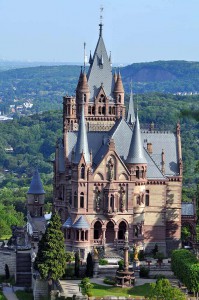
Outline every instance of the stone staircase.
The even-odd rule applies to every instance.
[[[31,257],[30,253],[24,252],[18,252],[16,255],[16,285],[19,286],[31,287],[32,278],[31,269]]]
[[[104,258],[108,260],[114,259],[115,260],[121,260],[123,257],[121,251],[117,251],[117,249],[112,245],[107,244],[105,248]]]

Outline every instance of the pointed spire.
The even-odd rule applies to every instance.
[[[128,155],[126,162],[130,164],[145,164],[147,163],[146,159],[144,155],[144,151],[141,137],[140,124],[139,125],[138,111],[137,113],[136,120],[133,131],[131,142]]]
[[[117,77],[117,80],[115,84],[114,92],[117,92],[124,93],[124,91],[121,75],[119,70]]]
[[[79,91],[85,93],[89,92],[89,88],[86,74],[87,73],[83,72],[81,77],[81,81],[79,85]]]
[[[79,127],[77,139],[75,151],[74,163],[79,163],[82,154],[83,152],[84,156],[86,163],[90,163],[90,155],[89,151],[87,135],[86,124],[84,114],[84,105],[82,105],[82,111],[79,123]]]
[[[35,169],[35,171],[33,175],[32,181],[31,182],[30,187],[27,193],[28,194],[33,194],[38,195],[45,194],[45,192],[43,188],[43,187],[40,177],[38,170],[39,169]]]
[[[93,61],[92,55],[90,50],[89,64],[91,65]]]
[[[134,107],[133,96],[132,85],[132,81],[131,83],[131,89],[129,102],[127,114],[126,119],[127,122],[132,125],[134,122],[135,124],[135,118]]]
[[[115,69],[114,76],[114,81],[116,84],[117,78],[117,74]]]

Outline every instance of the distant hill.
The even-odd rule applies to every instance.
[[[31,112],[55,109],[60,108],[62,103],[62,96],[66,94],[74,95],[80,71],[80,66],[70,65],[61,65],[59,66],[44,66],[24,68],[12,69],[0,72],[0,96],[1,100],[0,107],[1,112],[3,105],[5,113],[7,109],[7,105],[13,104],[14,99],[16,99],[17,103],[21,104],[28,99],[34,103],[32,110]],[[133,82],[133,93],[140,93],[156,92],[167,93],[199,93],[199,62],[175,61],[155,61],[157,62],[137,63],[120,68],[126,93],[129,93],[130,83],[131,79]]]

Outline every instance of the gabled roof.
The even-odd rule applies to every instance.
[[[69,216],[65,222],[62,226],[63,227],[67,228],[71,228],[72,226],[72,220],[70,216]]]
[[[150,158],[149,160],[147,152],[143,149],[147,162],[147,177],[148,179],[152,178],[161,179],[164,177],[160,170],[162,169],[162,156],[161,158],[162,149],[164,149],[165,159],[165,176],[174,176],[179,175],[179,170],[177,148],[177,141],[176,134],[169,132],[161,132],[141,131],[142,146],[146,149],[147,147],[147,143],[152,143],[153,152],[150,154]],[[110,138],[113,138],[115,143],[115,149],[117,153],[124,162],[127,158],[133,133],[132,129],[129,125],[125,120],[121,118],[115,122],[115,124],[109,132],[93,131],[87,132],[88,142],[89,148],[92,152],[93,158],[93,164],[94,170],[102,159],[104,155],[106,155]],[[68,138],[68,157],[71,161],[71,156],[77,140],[77,132],[68,132],[67,136]]]
[[[111,63],[107,54],[107,53],[102,35],[102,25],[100,28],[100,33],[96,48],[93,57],[92,62],[89,68],[87,75],[88,82],[90,93],[90,99],[93,100],[98,95],[99,89],[103,84],[103,86],[107,97],[108,97],[112,98],[113,82]]]
[[[27,193],[28,194],[34,194],[38,195],[38,194],[42,195],[40,194],[45,194],[45,191],[44,191],[42,183],[40,177],[38,170],[39,169],[36,169],[33,175],[33,177],[31,182],[30,187]]]
[[[138,112],[137,115],[132,137],[128,155],[126,162],[132,164],[143,164],[147,163],[144,153],[143,145],[141,137],[140,125],[139,123]]]
[[[84,216],[80,216],[80,218],[71,226],[76,229],[80,228],[79,229],[81,228],[84,229],[89,229],[90,227],[89,223],[87,222]]]
[[[88,145],[87,132],[86,128],[86,124],[84,114],[84,105],[82,105],[82,111],[79,124],[79,127],[77,139],[75,151],[74,163],[76,163],[78,164],[81,158],[83,152],[86,163],[90,163],[90,155]]]

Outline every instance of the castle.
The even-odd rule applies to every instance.
[[[63,96],[63,140],[57,143],[54,167],[54,209],[59,212],[62,221],[65,238],[66,250],[79,250],[82,259],[86,259],[87,253],[95,247],[111,246],[117,249],[123,246],[124,240],[124,233],[128,230],[130,246],[135,245],[146,251],[151,251],[157,243],[161,252],[168,253],[179,246],[181,233],[181,202],[182,180],[182,161],[180,127],[177,123],[176,133],[155,131],[153,126],[146,130],[141,130],[138,112],[134,113],[133,95],[131,94],[127,111],[125,111],[123,82],[119,71],[112,73],[111,55],[107,54],[103,38],[103,25],[99,23],[99,36],[94,54],[90,54],[89,62],[90,66],[87,73],[85,67],[81,70],[76,90],[76,96]]]

